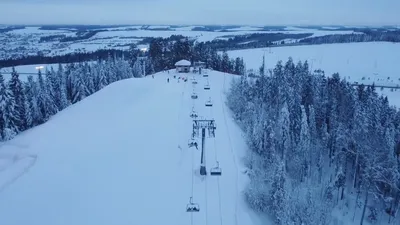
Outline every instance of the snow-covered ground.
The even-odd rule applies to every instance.
[[[45,55],[61,55],[71,53],[78,50],[85,51],[94,51],[100,49],[125,49],[129,48],[129,44],[137,43],[147,37],[161,37],[165,38],[174,35],[183,35],[195,39],[200,42],[207,41],[211,41],[215,39],[225,39],[232,36],[256,33],[286,33],[290,34],[309,33],[313,33],[313,36],[320,36],[330,34],[341,34],[354,33],[350,31],[329,30],[325,31],[310,28],[288,27],[283,31],[259,31],[263,28],[255,26],[244,26],[236,28],[229,28],[222,31],[193,31],[192,29],[196,27],[205,27],[203,26],[187,26],[177,27],[165,25],[159,26],[145,26],[138,25],[134,26],[127,26],[115,27],[104,29],[89,39],[66,42],[60,42],[57,40],[46,42],[40,42],[40,38],[54,35],[77,36],[76,32],[71,29],[40,30],[39,27],[27,27],[23,29],[18,29],[3,33],[0,33],[0,58],[17,58],[23,55],[35,55],[40,52]]]
[[[107,31],[98,33],[93,37],[91,39],[111,37],[161,37],[166,38],[172,35],[181,35],[189,37],[196,38],[196,40],[200,42],[211,41],[219,37],[229,35],[242,35],[247,34],[256,33],[255,31],[251,30],[243,30],[232,32],[218,32],[200,31],[196,31],[177,29],[179,30],[136,30],[114,31]],[[268,33],[272,32],[266,31],[257,31],[257,33]]]
[[[261,224],[260,219],[247,208],[241,193],[247,182],[247,177],[242,173],[243,169],[241,159],[244,154],[245,146],[240,130],[233,121],[224,103],[224,92],[228,87],[231,76],[209,71],[209,82],[212,90],[203,90],[207,78],[197,77],[198,84],[194,88],[200,97],[196,100],[190,99],[193,89],[190,77],[187,83],[173,78],[174,72],[168,73],[157,73],[154,79],[150,77],[124,80],[110,85],[102,90],[57,114],[45,124],[22,133],[12,140],[3,144],[0,148],[0,208],[2,224],[13,225],[35,225],[50,224],[55,225],[88,224],[105,225],[114,224],[125,225],[138,224],[143,225],[166,224],[186,225],[191,223],[192,218],[195,225],[214,224]],[[192,121],[189,115],[193,106],[201,118],[215,119],[216,124],[215,139],[206,138],[205,163],[209,171],[218,161],[222,171],[222,177],[198,176],[201,152],[195,148],[188,148],[187,144],[192,132]],[[200,212],[191,214],[186,212],[186,205],[191,197],[200,207]],[[213,107],[204,107],[210,96],[213,102]],[[168,76],[171,82],[165,82]]]
[[[337,72],[344,78],[351,82],[355,82],[367,84],[385,85],[392,86],[400,85],[400,67],[396,66],[400,63],[400,44],[381,42],[374,42],[370,43],[331,44],[318,45],[296,46],[284,47],[252,49],[229,51],[228,54],[231,57],[243,57],[247,68],[257,71],[261,65],[263,56],[265,54],[266,67],[269,69],[273,68],[279,60],[286,62],[290,56],[295,62],[308,60],[311,70],[320,69],[324,70],[326,75],[331,75]],[[384,94],[389,96],[389,101],[394,104],[398,103],[400,108],[400,90],[395,91],[385,90]]]

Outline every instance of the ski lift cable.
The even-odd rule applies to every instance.
[[[207,198],[208,200],[207,187],[207,178],[205,178],[205,183],[204,181],[205,185],[205,211],[206,221],[206,225],[208,225],[208,203]]]
[[[221,195],[219,179],[218,175],[217,178],[217,182],[218,196],[219,212],[220,221],[220,225],[224,224],[222,222],[222,210]],[[214,150],[215,160],[217,163],[217,167],[219,168],[218,158],[217,153],[217,147],[216,140],[214,137]]]
[[[191,184],[192,182],[191,187],[191,195],[193,198],[194,192],[194,176],[193,172],[194,168],[194,152],[192,149],[191,154],[192,167],[191,178]]]
[[[229,148],[232,154],[233,161],[235,166],[236,174],[236,181],[235,179],[236,186],[236,190],[235,207],[235,224],[237,225],[238,223],[238,204],[237,199],[239,198],[238,185],[238,169],[236,160],[234,152],[233,147],[232,141],[226,117],[226,111],[224,106],[222,103],[221,108],[222,106],[224,120],[225,126],[227,133],[229,144]],[[220,92],[220,98],[223,103],[223,101],[222,92],[221,94]],[[225,75],[224,78],[225,80]],[[225,81],[224,84],[225,86]]]
[[[181,129],[179,128],[181,128],[180,124],[182,111],[183,111],[184,96],[185,88],[185,84],[184,84],[181,97],[180,101],[180,105],[179,108],[177,122],[178,120],[177,132],[178,136],[177,134],[177,139],[178,147],[180,146],[179,144],[180,140],[178,139],[182,136],[180,135]]]
[[[220,225],[224,224],[223,223],[222,220],[222,212],[221,195],[220,186],[219,177],[217,177],[217,180],[218,194],[219,210],[220,220]]]
[[[222,225],[222,210],[221,195],[219,179],[218,175],[217,178],[217,182],[218,198],[219,213],[220,221],[220,225]],[[219,168],[218,157],[217,153],[217,149],[216,138],[215,137],[213,138],[214,144],[214,154],[215,160],[217,164],[216,166]],[[213,112],[211,108],[211,118],[213,118]]]

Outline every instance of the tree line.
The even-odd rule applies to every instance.
[[[273,218],[276,224],[310,224],[323,225],[332,223],[332,211],[336,208],[342,209],[344,216],[359,221],[361,225],[367,220],[374,224],[380,224],[384,221],[397,225],[400,221],[398,214],[400,206],[400,111],[389,105],[387,97],[378,96],[373,86],[367,88],[361,85],[356,89],[337,74],[327,78],[322,70],[310,71],[307,62],[295,64],[290,57],[286,64],[279,61],[270,74],[256,79],[244,76],[233,81],[227,100],[235,118],[245,132],[249,151],[246,160],[250,182],[245,192],[246,199],[250,206],[258,212],[267,214]]]
[[[8,59],[0,60],[0,67],[12,67],[22,65],[43,64],[66,63],[75,63],[88,61],[95,60],[105,60],[110,55],[114,55],[117,57],[129,57],[130,52],[120,50],[112,49],[105,49],[103,50],[98,50],[94,52],[76,52],[63,55],[51,56],[35,55],[37,56],[24,56],[20,58],[16,59]],[[138,54],[139,50],[135,50],[137,51],[133,54]]]
[[[245,74],[245,65],[243,59],[238,57],[234,59],[230,59],[226,51],[221,54],[218,53],[216,49],[202,42],[196,42],[182,36],[182,37],[173,41],[169,38],[157,38],[152,40],[150,44],[149,55],[154,66],[156,72],[167,69],[171,69],[175,67],[174,65],[178,60],[185,59],[193,62],[201,61],[205,63],[207,68],[219,71],[235,74]]]
[[[364,34],[337,34],[306,38],[299,41],[299,43],[316,44],[339,43],[343,43],[364,42],[380,42],[378,41],[387,42],[400,42],[400,30],[392,31],[378,31],[364,30]]]

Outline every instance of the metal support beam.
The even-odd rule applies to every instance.
[[[205,128],[202,128],[202,144],[201,159],[200,174],[203,175],[207,175],[207,173],[205,161]]]
[[[202,146],[201,157],[200,174],[204,176],[205,175],[207,175],[206,165],[205,158],[205,147],[206,131],[207,128],[208,132],[208,137],[212,137],[211,138],[215,137],[215,131],[216,127],[215,122],[214,120],[193,120],[193,127],[192,136],[199,136],[200,131],[201,129]]]

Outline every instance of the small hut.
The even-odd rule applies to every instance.
[[[176,71],[176,72],[181,73],[188,73],[190,72],[191,62],[186,60],[181,60],[175,63]]]

